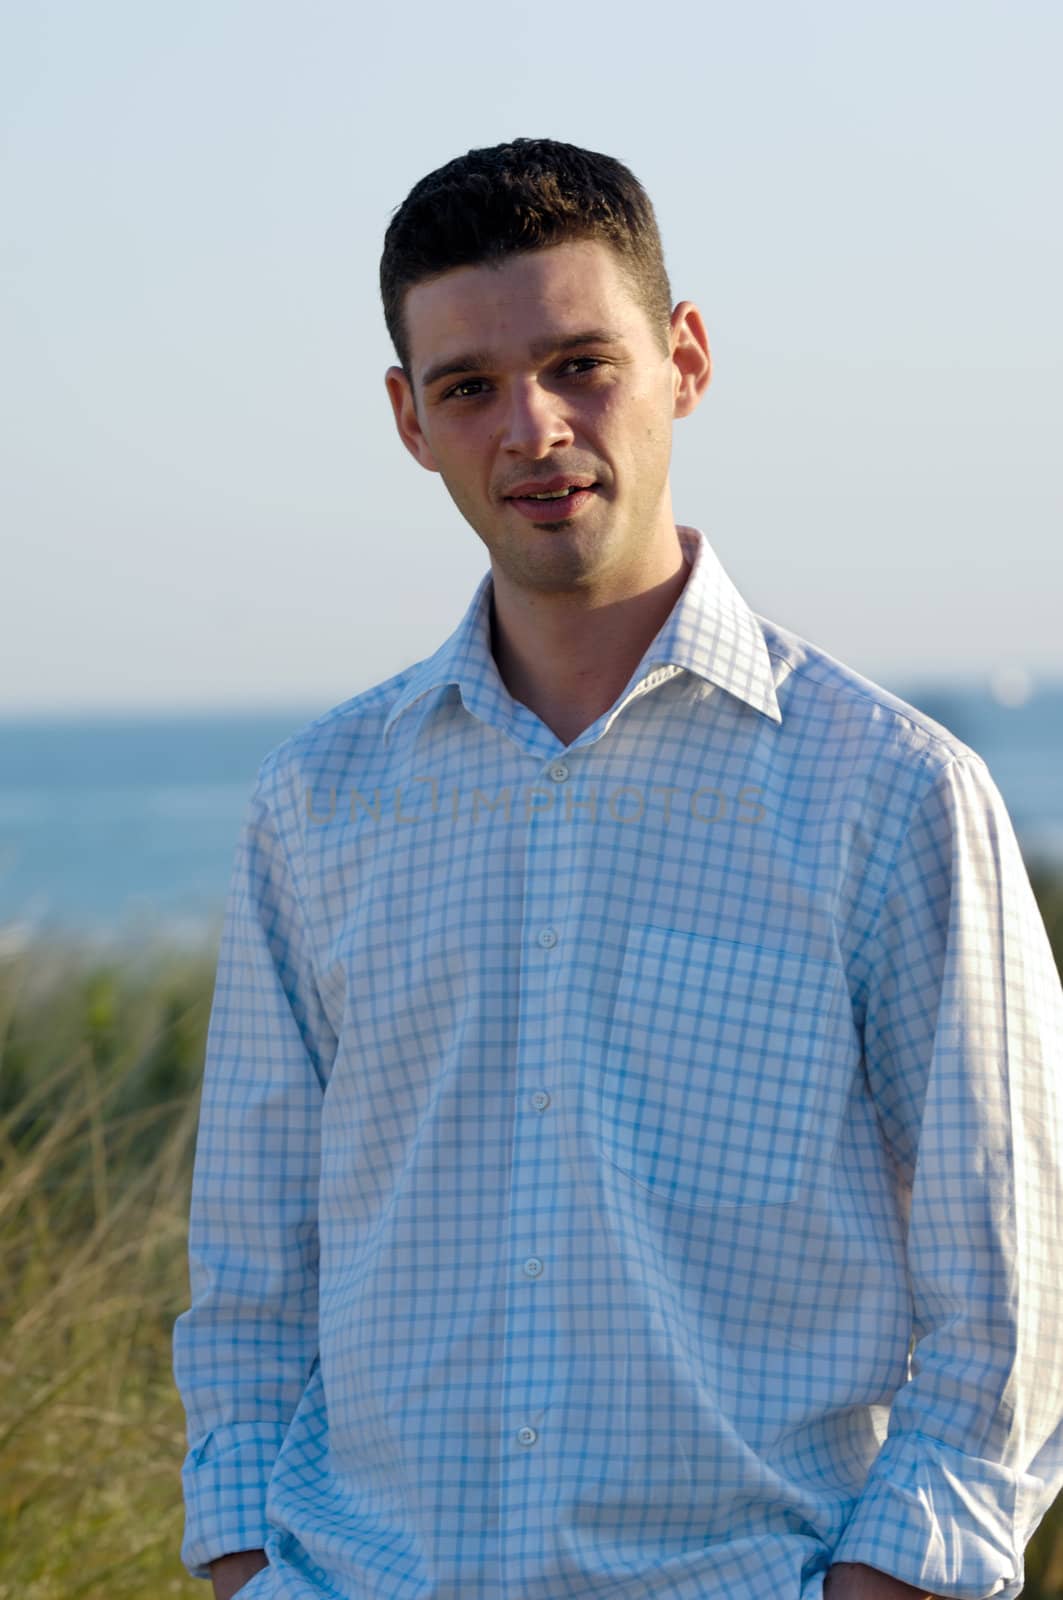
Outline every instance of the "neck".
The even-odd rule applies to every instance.
[[[495,570],[493,577],[492,647],[499,673],[513,698],[529,708],[567,746],[614,703],[674,606],[691,570],[675,533],[674,541],[629,592],[606,596],[572,592],[557,594],[524,590],[511,585]]]

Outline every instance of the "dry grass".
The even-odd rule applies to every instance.
[[[62,971],[30,996],[24,959],[0,976],[0,1038],[4,1038],[0,1148],[0,1541],[0,1600],[60,1600],[205,1595],[204,1586],[187,1577],[178,1559],[182,1522],[179,1471],[184,1452],[183,1415],[170,1372],[172,1320],[188,1301],[185,1255],[187,1195],[196,1111],[195,1086],[211,980],[202,964],[171,963],[164,974]]]
[[[187,1302],[186,1217],[198,1087],[213,983],[213,953],[193,957],[162,951],[118,964],[86,961],[75,953],[35,950],[0,963],[0,1600],[136,1600],[165,1596],[204,1598],[207,1589],[186,1576],[178,1560],[182,1523],[179,1472],[185,1449],[183,1413],[170,1375],[173,1319]],[[1026,1600],[1063,1598],[1063,1503],[1046,1518],[1028,1553]],[[1056,932],[1063,931],[1063,895],[1057,887],[1046,907]]]

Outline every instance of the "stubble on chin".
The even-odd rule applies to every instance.
[[[574,593],[593,589],[602,577],[601,555],[592,542],[567,537],[574,530],[574,520],[535,525],[535,536],[542,541],[531,548],[522,548],[518,542],[500,541],[492,553],[492,566],[503,573],[514,587],[543,594]]]

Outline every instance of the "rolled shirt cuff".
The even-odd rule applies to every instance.
[[[287,1430],[287,1424],[234,1423],[214,1429],[196,1441],[188,1451],[181,1473],[185,1505],[185,1530],[180,1557],[193,1577],[209,1578],[208,1564],[224,1555],[264,1547],[267,1535],[266,1500],[269,1480]]]
[[[1047,1489],[1040,1479],[958,1451],[919,1432],[905,1430],[887,1438],[873,1464],[861,1495],[832,1557],[832,1563],[862,1563],[934,1594],[964,1600],[1015,1600],[1023,1586],[1023,1550],[1047,1504]]]

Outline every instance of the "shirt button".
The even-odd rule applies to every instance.
[[[569,775],[569,767],[563,762],[556,762],[549,769],[549,777],[556,783],[562,783],[568,779]]]
[[[537,937],[537,941],[540,946],[545,949],[551,949],[557,944],[558,940],[557,932],[551,927],[547,927],[540,930]]]
[[[550,1103],[550,1097],[548,1093],[544,1091],[537,1091],[531,1095],[531,1104],[540,1113],[544,1111]]]
[[[538,1436],[536,1430],[528,1425],[519,1429],[517,1433],[517,1440],[522,1446],[529,1447],[535,1443]]]
[[[544,1269],[541,1259],[533,1256],[527,1259],[523,1264],[523,1271],[526,1276],[530,1278],[536,1278],[541,1275]]]

